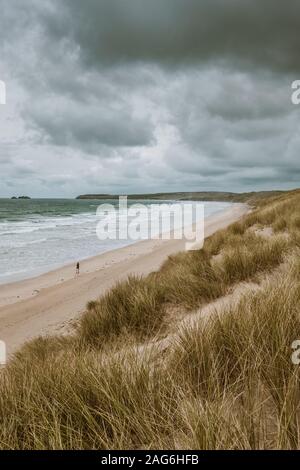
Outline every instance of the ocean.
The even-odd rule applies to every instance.
[[[0,199],[0,280],[1,284],[31,277],[46,272],[64,265],[131,244],[133,240],[99,240],[96,233],[96,228],[101,216],[96,214],[98,206],[105,203],[110,204],[116,208],[118,218],[123,216],[118,209],[118,200],[82,200],[60,199],[36,199],[26,200],[20,199],[14,200]],[[232,204],[219,202],[204,202],[205,212],[205,217],[227,209]],[[129,200],[128,206],[137,203],[142,203],[149,207],[153,204],[172,204],[179,201],[140,201]]]

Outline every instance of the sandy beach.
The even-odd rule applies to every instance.
[[[184,240],[163,240],[158,239],[138,242],[130,246],[105,253],[81,262],[81,273],[79,277],[74,276],[75,269],[74,264],[66,266],[34,278],[0,286],[0,339],[6,342],[8,354],[13,353],[27,341],[41,335],[62,334],[71,331],[74,323],[78,317],[84,310],[87,302],[98,297],[115,283],[131,274],[145,275],[158,269],[162,263],[168,256],[184,249]],[[209,217],[205,221],[205,233],[206,237],[236,221],[249,210],[248,206],[241,204],[235,204],[227,210]]]

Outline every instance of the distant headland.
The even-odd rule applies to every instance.
[[[252,199],[255,199],[269,195],[275,196],[280,194],[284,191],[272,191],[250,192],[244,193],[222,192],[214,191],[210,192],[204,191],[202,192],[185,192],[163,193],[135,194],[127,195],[128,199],[141,200],[171,200],[186,201],[190,200],[203,201],[228,202],[247,202]],[[80,195],[75,199],[103,200],[112,199],[118,199],[120,195],[102,194],[86,194]]]

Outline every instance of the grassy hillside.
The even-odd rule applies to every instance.
[[[263,191],[259,192],[238,193],[226,192],[185,192],[163,193],[141,194],[133,194],[126,196],[132,200],[140,199],[149,200],[178,200],[182,201],[186,200],[203,201],[233,202],[252,202],[259,199],[284,194],[284,191]],[[78,196],[77,199],[118,199],[120,195],[100,194],[87,194]]]
[[[26,345],[7,366],[0,379],[0,448],[5,449],[138,449],[142,448],[181,449],[213,449],[300,448],[300,410],[299,366],[293,365],[291,358],[293,341],[300,337],[300,190],[257,199],[257,208],[241,220],[207,239],[202,250],[178,254],[169,258],[158,272],[144,278],[132,277],[116,286],[101,298],[90,302],[73,336],[38,339]]]

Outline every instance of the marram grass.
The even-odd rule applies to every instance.
[[[145,278],[133,277],[118,284],[100,299],[90,302],[75,335],[68,337],[40,338],[24,346],[9,363],[0,378],[0,449],[266,449],[296,449],[300,447],[300,398],[299,367],[291,362],[291,343],[300,336],[300,192],[294,192],[258,202],[257,208],[242,220],[206,239],[204,250],[172,256],[159,271]],[[180,309],[181,317],[234,292],[237,285],[256,282],[257,289],[245,288],[242,294],[226,302],[208,316],[195,315],[195,321],[181,323],[168,315],[172,308]],[[269,236],[261,235],[259,229],[269,227]],[[172,320],[172,337],[167,329]]]

